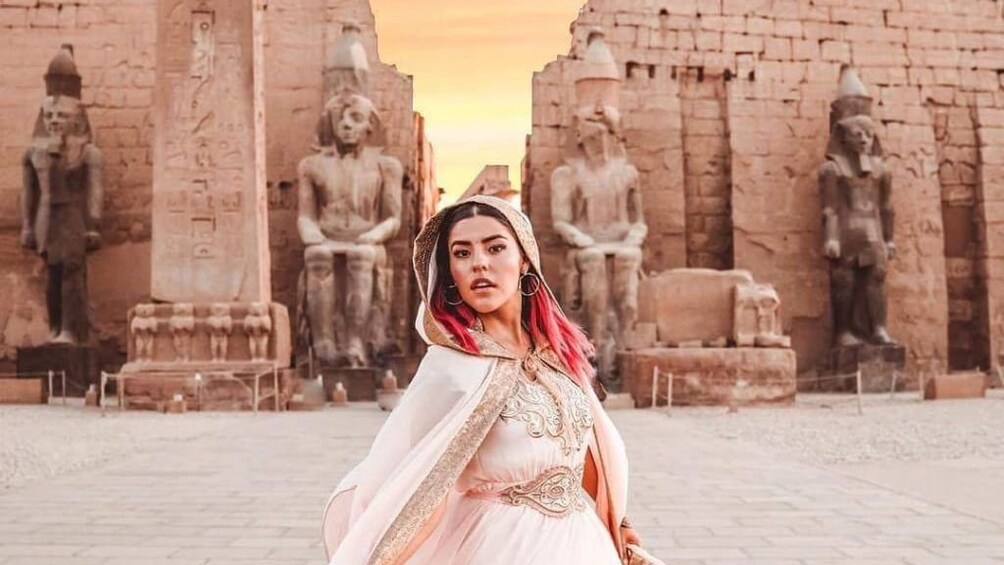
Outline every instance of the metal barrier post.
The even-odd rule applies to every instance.
[[[279,385],[278,370],[277,363],[273,362],[273,379],[274,393],[273,397],[274,401],[274,411],[278,414],[280,407],[279,394],[280,396]]]
[[[253,413],[257,414],[260,394],[260,374],[255,374],[254,379],[253,400],[254,404],[253,409]]]
[[[61,375],[62,397],[62,406],[66,406],[67,399],[66,390],[66,385],[67,383],[65,370],[61,370]]]
[[[51,404],[53,397],[53,386],[54,384],[53,379],[54,375],[54,371],[50,370],[47,372],[48,382],[48,393],[47,404]]]
[[[857,404],[859,416],[863,414],[862,399],[862,377],[860,369],[856,372],[857,396]]]

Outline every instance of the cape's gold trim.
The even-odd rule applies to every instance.
[[[489,378],[488,389],[477,406],[429,473],[423,480],[380,540],[369,561],[370,565],[392,565],[404,552],[444,498],[452,488],[498,418],[506,401],[512,394],[521,370],[520,362],[507,359],[499,359]]]

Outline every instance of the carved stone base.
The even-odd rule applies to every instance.
[[[276,387],[271,372],[276,369],[280,376],[280,409],[284,407],[290,393],[284,385],[287,378],[284,369],[289,366],[291,352],[289,315],[285,307],[279,304],[218,303],[214,304],[139,304],[129,313],[129,360],[121,369],[123,386],[122,397],[126,408],[164,410],[174,394],[183,394],[188,410],[251,410],[254,406],[253,375],[267,374],[259,380],[259,398],[271,395]],[[274,398],[259,401],[259,409],[275,409]]]
[[[619,360],[626,390],[633,396],[636,408],[652,406],[652,388],[653,368],[658,368],[660,376],[657,388],[658,405],[665,405],[668,394],[668,373],[673,375],[672,402],[674,406],[735,406],[769,404],[790,404],[794,402],[796,391],[796,356],[794,350],[775,348],[709,348],[691,349],[669,348],[657,348],[621,353]]]
[[[171,405],[175,395],[180,393],[189,411],[245,411],[254,409],[254,385],[253,372],[236,373],[229,371],[202,370],[198,372],[200,378],[196,379],[193,372],[186,371],[166,372],[123,373],[120,377],[121,399],[126,409],[164,411]],[[278,386],[278,403],[276,400],[276,379],[269,375],[259,380],[258,397],[258,410],[275,410],[277,403],[280,410],[284,409],[291,395],[292,387],[289,382],[293,377],[292,371],[285,370],[277,372]]]
[[[32,377],[45,377],[48,371],[54,371],[52,395],[63,396],[61,370],[66,372],[66,396],[83,398],[90,385],[98,386],[100,382],[96,347],[87,345],[50,344],[36,347],[17,348],[17,371],[19,376]],[[43,379],[43,386],[48,387],[47,379]]]
[[[373,368],[342,368],[315,366],[315,372],[322,375],[323,384],[326,398],[330,398],[337,382],[342,382],[348,393],[349,402],[377,401],[377,391],[380,387],[381,380],[387,369]]]
[[[816,390],[831,392],[854,392],[856,388],[856,372],[860,369],[862,373],[862,390],[867,393],[890,392],[894,373],[898,374],[896,386],[897,390],[906,390],[908,383],[904,376],[906,357],[906,348],[900,345],[890,345],[880,346],[863,344],[850,347],[836,347],[830,350],[824,369],[818,383]]]

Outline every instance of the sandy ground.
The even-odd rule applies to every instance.
[[[136,453],[161,449],[169,444],[184,441],[239,424],[253,416],[248,414],[206,413],[173,417],[158,413],[105,411],[105,417],[95,417],[97,410],[80,408],[78,400],[69,406],[54,405],[48,411],[36,406],[0,406],[0,489],[8,489],[33,481],[61,475],[75,470],[91,467]]]
[[[672,408],[667,415],[721,439],[746,441],[784,452],[811,463],[833,464],[893,461],[946,460],[973,457],[1004,459],[1004,390],[991,390],[987,400],[920,402],[915,393],[865,395],[862,414],[858,415],[855,395],[800,395],[795,407],[745,408],[731,414],[725,408]],[[163,449],[168,445],[224,430],[256,417],[246,413],[190,413],[180,417],[154,413],[107,410],[104,417],[94,417],[95,411],[73,406],[41,410],[37,407],[0,406],[0,488],[8,488],[90,467],[132,454]]]
[[[969,457],[1004,458],[1004,390],[990,390],[986,400],[920,401],[917,393],[898,393],[893,399],[887,394],[864,395],[862,405],[863,414],[859,414],[856,395],[800,394],[796,405],[788,408],[744,408],[733,414],[722,408],[695,408],[671,409],[670,417],[688,422],[704,431],[721,438],[747,441],[784,452],[812,463],[827,464],[956,459]]]

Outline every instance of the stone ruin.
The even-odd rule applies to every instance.
[[[781,325],[781,303],[774,286],[756,282],[747,270],[670,269],[644,278],[640,283],[639,303],[646,305],[626,338],[619,356],[623,389],[631,394],[637,407],[652,406],[654,369],[658,371],[656,383],[657,404],[666,402],[669,393],[668,375],[673,374],[672,403],[683,405],[705,405],[783,403],[793,401],[796,391],[796,361],[790,338],[784,334]]]
[[[998,143],[1004,119],[997,44],[1003,30],[997,3],[968,0],[953,3],[867,4],[846,2],[632,1],[588,0],[571,26],[571,50],[533,75],[533,130],[527,144],[521,202],[538,229],[545,274],[562,273],[567,249],[558,229],[552,226],[553,174],[576,144],[577,70],[589,56],[589,39],[599,28],[617,64],[622,132],[627,157],[638,170],[648,232],[643,248],[642,270],[656,273],[678,268],[741,269],[774,286],[784,306],[781,315],[782,334],[789,335],[806,383],[832,368],[833,316],[830,300],[830,269],[825,256],[818,171],[830,134],[830,112],[843,66],[853,65],[874,101],[871,115],[894,183],[891,199],[897,256],[889,265],[885,285],[888,301],[888,332],[903,348],[850,349],[880,356],[887,369],[900,363],[909,386],[916,386],[918,375],[997,366],[1004,337],[1004,318],[995,315],[1004,296],[995,259],[1001,245],[993,186],[1002,178]]]
[[[579,124],[589,122],[582,91],[600,97],[609,153],[636,170],[639,219],[647,230],[620,288],[632,289],[637,274],[638,304],[611,290],[590,323],[587,308],[572,313],[597,328],[605,369],[639,343],[701,355],[719,349],[721,335],[697,348],[671,347],[646,320],[646,274],[685,268],[746,271],[773,287],[783,307],[771,326],[772,293],[746,284],[735,296],[717,302],[716,311],[757,323],[757,330],[725,335],[725,348],[774,355],[793,351],[803,377],[870,364],[902,368],[911,386],[918,375],[997,366],[1004,341],[1004,290],[997,250],[1002,247],[994,188],[1004,177],[1004,104],[1000,96],[999,5],[981,0],[896,4],[790,2],[588,0],[573,24],[570,53],[547,65],[533,80],[533,131],[527,142],[521,199],[538,232],[545,270],[567,307],[601,301],[573,296],[584,269],[569,270],[570,240],[554,225],[555,171],[582,157]],[[4,34],[11,46],[0,55],[6,79],[0,86],[1,155],[0,260],[0,309],[0,368],[11,369],[19,349],[45,344],[50,330],[38,257],[19,249],[21,164],[40,93],[38,75],[64,37],[73,36],[74,61],[83,79],[81,99],[102,157],[104,205],[99,232],[103,247],[87,255],[87,298],[94,356],[85,365],[114,369],[127,355],[128,367],[175,363],[188,369],[232,362],[263,366],[305,350],[288,338],[286,312],[296,312],[304,252],[297,230],[299,191],[296,165],[313,151],[315,125],[336,78],[324,69],[352,19],[372,70],[365,86],[383,122],[383,137],[374,143],[403,164],[400,229],[385,245],[392,267],[387,334],[395,370],[405,381],[423,347],[409,327],[418,301],[407,260],[411,239],[436,207],[438,195],[422,118],[414,112],[410,77],[379,61],[372,11],[365,0],[298,0],[276,3],[230,27],[222,1],[166,1],[63,6],[20,2],[2,6]],[[887,332],[901,347],[835,349],[831,267],[826,257],[819,169],[831,134],[831,106],[843,66],[854,66],[872,102],[871,115],[894,185],[891,195],[896,254],[886,270]],[[198,125],[207,135],[178,136],[157,126],[168,116],[180,117],[171,127],[186,128],[209,100],[232,94],[239,100]],[[611,56],[584,85],[581,70],[599,31]],[[268,78],[268,91],[232,89],[235,77],[214,75],[216,69]],[[157,57],[158,41],[188,41],[184,57]],[[616,273],[616,254],[604,253],[585,276]],[[235,157],[254,164],[253,170],[232,167]],[[746,347],[752,345],[791,342],[791,347]],[[621,385],[632,371],[620,368]],[[210,169],[227,178],[200,175]],[[183,101],[163,110],[162,101]]]
[[[88,268],[89,360],[66,361],[84,366],[85,379],[97,380],[99,368],[116,372],[124,360],[126,373],[137,376],[172,367],[180,373],[238,372],[288,366],[296,345],[289,329],[297,323],[286,312],[297,312],[297,278],[303,267],[303,250],[297,234],[297,163],[317,141],[313,133],[329,93],[325,69],[347,22],[357,21],[357,38],[370,57],[369,94],[383,121],[379,144],[403,164],[401,228],[387,246],[390,256],[410,257],[410,241],[436,208],[439,197],[423,118],[413,111],[412,78],[379,61],[372,11],[367,0],[306,0],[254,7],[234,16],[231,3],[192,1],[70,6],[49,21],[50,6],[3,6],[3,24],[12,49],[0,58],[9,80],[0,85],[0,96],[5,102],[0,121],[11,134],[0,139],[0,153],[22,155],[40,92],[38,74],[67,33],[78,39],[74,57],[84,83],[82,102],[90,118],[94,139],[103,148],[105,208],[100,228],[103,248],[90,254]],[[0,369],[13,370],[14,359],[30,361],[16,350],[44,344],[48,337],[43,284],[30,254],[19,252],[15,230],[0,248],[0,290],[14,299],[0,303]],[[386,330],[396,355],[389,364],[400,374],[409,375],[423,349],[410,327],[418,302],[408,261],[398,261],[389,292],[391,326]],[[19,225],[20,163],[17,159],[1,164],[0,189],[10,206],[0,211],[6,225]],[[172,392],[155,382],[136,395],[137,405],[162,403]],[[157,58],[168,40],[183,46]],[[262,90],[261,74],[268,75],[268,91]],[[302,354],[298,364],[307,371]]]

